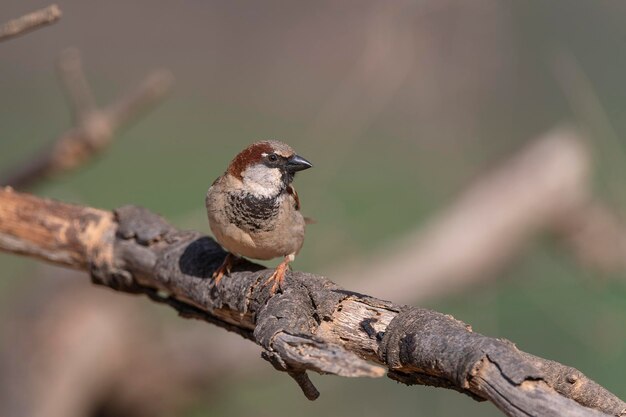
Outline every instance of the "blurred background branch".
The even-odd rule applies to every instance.
[[[5,23],[0,26],[0,42],[13,38],[31,31],[53,23],[60,19],[62,13],[59,7],[55,4],[54,4],[47,7],[30,13]]]
[[[26,188],[43,178],[76,168],[103,151],[112,141],[115,131],[127,124],[152,106],[161,101],[170,88],[174,77],[166,70],[155,71],[144,80],[138,87],[107,107],[101,109],[96,106],[93,96],[82,69],[82,64],[78,50],[68,49],[62,53],[59,63],[60,77],[74,117],[74,127],[59,137],[52,145],[36,156],[15,166],[12,170],[0,177],[0,183],[17,188]]]
[[[573,130],[561,128],[553,131],[532,142],[498,167],[480,176],[454,201],[419,229],[382,249],[375,255],[354,263],[359,265],[345,265],[334,272],[340,282],[352,282],[362,292],[379,294],[389,299],[412,302],[446,296],[498,276],[497,272],[521,255],[530,242],[542,233],[551,233],[571,249],[572,253],[583,266],[618,272],[626,270],[626,224],[620,215],[594,195],[591,186],[592,160],[589,141]],[[381,281],[380,276],[394,277]]]
[[[213,389],[225,376],[243,372],[239,358],[251,357],[250,366],[265,369],[259,357],[259,348],[249,343],[235,343],[223,332],[195,322],[169,323],[157,320],[137,300],[105,291],[95,291],[81,273],[43,265],[29,286],[12,301],[3,305],[0,329],[3,339],[10,339],[0,352],[0,414],[9,416],[82,417],[113,417],[126,416],[141,417],[177,415],[200,395],[212,395]],[[213,360],[216,351],[221,361]]]

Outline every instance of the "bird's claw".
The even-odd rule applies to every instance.
[[[274,295],[279,289],[282,290],[282,284],[284,280],[286,272],[289,267],[289,260],[285,260],[278,265],[275,270],[266,281],[264,284],[265,286],[272,282],[274,282],[270,288],[270,294]]]
[[[225,258],[221,265],[219,266],[217,270],[213,272],[212,277],[214,281],[214,286],[218,286],[222,278],[226,275],[230,275],[233,264],[233,258],[234,258],[232,254],[228,253]]]

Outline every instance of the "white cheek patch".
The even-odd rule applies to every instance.
[[[257,164],[245,169],[242,174],[244,188],[253,194],[262,197],[274,197],[280,193],[282,185],[282,172],[277,168],[270,168],[261,164]]]

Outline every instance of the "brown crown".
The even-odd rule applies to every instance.
[[[228,173],[242,180],[242,172],[248,167],[260,162],[263,158],[263,154],[269,154],[274,152],[285,157],[290,157],[295,153],[287,144],[277,141],[260,141],[250,145],[238,154],[231,162],[228,168]]]

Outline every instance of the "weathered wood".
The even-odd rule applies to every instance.
[[[122,291],[147,294],[151,299],[171,305],[183,316],[206,320],[253,340],[264,348],[263,357],[295,379],[310,400],[317,397],[317,392],[306,376],[306,370],[348,376],[382,376],[386,367],[391,378],[406,383],[438,386],[457,390],[479,400],[489,400],[509,416],[552,416],[561,415],[596,416],[605,414],[617,416],[626,415],[626,404],[574,369],[521,352],[510,342],[473,333],[469,326],[449,316],[425,309],[402,306],[345,290],[325,278],[302,272],[289,272],[282,290],[273,296],[263,284],[272,271],[247,261],[235,265],[233,272],[216,287],[210,277],[226,254],[212,239],[194,231],[178,231],[158,216],[144,209],[130,206],[119,209],[113,213],[46,200],[4,189],[0,193],[0,249],[38,257],[52,262],[90,271],[94,282]],[[562,382],[574,380],[577,390]]]
[[[542,380],[527,380],[523,382],[516,388],[502,371],[497,364],[486,358],[481,365],[473,381],[473,385],[482,391],[489,393],[491,399],[495,405],[507,415],[519,417],[538,416],[563,417],[603,416],[607,415],[595,410],[571,407],[572,401],[562,396],[554,395],[555,391]],[[528,401],[530,397],[532,401]]]
[[[87,269],[92,265],[109,265],[113,260],[113,247],[115,232],[115,226],[112,213],[96,209],[65,204],[50,200],[46,200],[25,194],[20,194],[7,187],[1,192],[0,215],[0,246],[6,251],[35,257],[58,264],[79,269]]]

